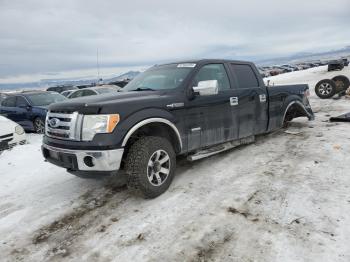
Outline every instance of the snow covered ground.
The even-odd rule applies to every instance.
[[[193,163],[180,160],[176,177],[168,192],[153,200],[140,199],[130,193],[114,179],[96,181],[81,179],[68,174],[64,170],[44,162],[40,152],[41,136],[32,134],[28,136],[29,144],[17,147],[0,155],[0,261],[253,261],[350,261],[350,125],[346,123],[328,123],[328,117],[350,111],[350,100],[343,98],[339,100],[320,100],[314,95],[313,88],[317,81],[339,73],[327,73],[325,67],[303,71],[286,74],[270,78],[275,84],[304,83],[310,84],[312,96],[311,103],[316,115],[316,120],[310,123],[305,119],[294,120],[288,130],[281,130],[266,136],[259,137],[255,143]],[[350,68],[346,69],[340,73],[350,75]]]

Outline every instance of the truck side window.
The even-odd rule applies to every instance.
[[[230,64],[231,70],[236,77],[238,84],[238,88],[246,88],[259,87],[259,83],[255,73],[254,72],[251,66],[246,64]]]
[[[224,64],[209,64],[202,67],[197,74],[194,79],[194,86],[197,86],[199,81],[216,80],[218,81],[218,87],[219,91],[225,90],[229,90],[230,89],[230,85],[226,71],[223,65]]]

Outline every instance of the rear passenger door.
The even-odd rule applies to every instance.
[[[186,104],[186,124],[188,136],[188,150],[192,151],[196,149],[206,147],[238,138],[238,127],[237,122],[238,118],[238,114],[232,115],[232,107],[230,103],[230,99],[233,95],[233,91],[231,88],[230,81],[227,73],[228,71],[224,64],[219,63],[205,64],[201,67],[194,77],[189,88],[197,86],[200,81],[216,80],[218,83],[218,94],[212,95],[196,95],[193,100],[188,101]]]
[[[250,64],[238,63],[230,63],[230,71],[235,82],[236,94],[238,103],[239,119],[239,139],[253,135],[260,134],[265,132],[268,124],[268,99],[265,85],[259,82],[259,79],[256,72]]]

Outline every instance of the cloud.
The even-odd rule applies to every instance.
[[[285,55],[296,52],[323,50],[342,47],[350,44],[349,14],[350,4],[348,0],[321,1],[317,0],[264,0],[219,0],[215,1],[187,0],[168,1],[164,0],[130,1],[52,0],[0,0],[0,58],[0,78],[11,77],[21,74],[41,74],[47,72],[55,72],[96,68],[96,51],[98,47],[101,66],[108,67],[146,65],[167,61],[190,58],[211,57],[240,58],[260,58]]]

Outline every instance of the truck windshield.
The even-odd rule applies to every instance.
[[[56,93],[41,93],[39,94],[32,94],[27,96],[30,100],[31,101],[33,106],[45,106],[55,103],[63,101],[67,99],[66,97],[60,94]]]
[[[171,65],[158,66],[150,69],[139,75],[135,78],[122,89],[122,91],[134,91],[159,90],[174,89],[180,86],[180,85],[191,71],[193,70],[193,67],[179,67],[178,64],[173,64]]]

